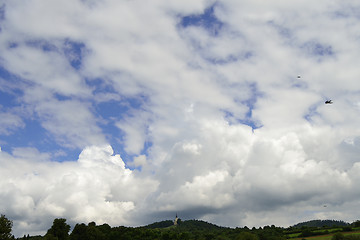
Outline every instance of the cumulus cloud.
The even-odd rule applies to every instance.
[[[182,142],[173,152],[168,163],[164,164],[163,175],[166,180],[161,180],[159,195],[155,202],[160,202],[159,211],[171,212],[178,211],[184,211],[189,218],[205,217],[214,221],[225,222],[233,226],[240,225],[255,225],[265,223],[265,219],[255,222],[259,212],[270,215],[288,207],[301,214],[304,202],[322,212],[323,203],[337,205],[346,204],[340,196],[353,190],[356,180],[343,168],[337,164],[341,157],[338,153],[339,145],[333,141],[328,141],[331,137],[329,132],[319,131],[309,126],[301,129],[294,129],[290,132],[282,133],[276,138],[272,132],[257,130],[253,134],[249,127],[229,126],[224,121],[222,125],[216,124],[201,132],[201,145],[193,142]],[[225,213],[231,214],[229,209],[237,209],[240,213],[231,218],[231,222],[220,216]],[[314,144],[307,145],[304,139],[308,139],[308,135],[312,136]],[[272,220],[282,224],[286,222],[280,217]],[[204,214],[203,208],[209,208],[213,209]],[[327,153],[323,152],[320,148],[327,149]],[[290,216],[282,216],[289,221]],[[220,208],[219,214],[213,214]],[[318,141],[318,148],[314,145]],[[246,213],[247,217],[240,217]],[[189,213],[187,209],[193,209]],[[211,133],[211,137],[206,136]]]
[[[9,148],[1,153],[0,199],[1,211],[14,220],[17,234],[33,230],[44,232],[54,217],[66,217],[71,223],[93,221],[115,225],[139,225],[170,218],[177,212],[181,218],[200,218],[222,225],[235,226],[288,225],[313,218],[336,218],[351,222],[357,217],[356,206],[360,192],[356,190],[360,133],[358,126],[360,106],[357,59],[359,55],[358,33],[359,21],[355,9],[359,8],[358,3],[339,1],[294,1],[290,3],[275,0],[265,4],[259,1],[160,1],[147,2],[133,1],[58,1],[46,2],[33,0],[26,3],[12,1],[2,6],[0,49],[1,95],[17,99],[0,109],[0,142]],[[25,142],[14,143],[10,137],[28,127],[28,120],[36,121],[57,146],[30,145]],[[81,153],[76,161],[56,162],[53,157],[75,148]],[[334,104],[325,106],[324,101],[332,98]]]
[[[84,149],[76,162],[53,162],[48,160],[44,154],[37,154],[35,149],[17,149],[11,154],[1,152],[1,180],[0,184],[2,190],[0,195],[1,207],[1,212],[5,212],[8,216],[14,220],[14,232],[18,234],[27,232],[32,233],[43,232],[51,223],[51,218],[64,217],[71,223],[96,221],[98,223],[103,223],[128,225],[133,224],[131,217],[132,213],[144,203],[139,199],[144,199],[148,194],[156,189],[157,184],[155,180],[140,178],[136,176],[137,174],[126,168],[124,163],[119,155],[114,155],[111,146],[92,146]]]

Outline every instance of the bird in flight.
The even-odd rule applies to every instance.
[[[325,104],[332,104],[333,103],[332,100],[327,100],[326,99]]]

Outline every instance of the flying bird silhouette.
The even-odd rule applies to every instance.
[[[326,99],[325,104],[332,104],[333,103],[332,100],[327,100]]]

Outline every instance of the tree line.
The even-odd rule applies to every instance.
[[[350,226],[351,224],[341,220],[309,220],[311,221],[302,222],[294,225],[293,227],[298,228],[300,228],[304,226],[309,227],[331,227],[335,226],[339,227],[339,226],[343,227]]]
[[[288,228],[277,227],[273,225],[250,229],[246,227],[240,228],[234,228],[222,227],[199,220],[189,220],[183,221],[179,219],[176,226],[169,220],[158,222],[141,227],[126,227],[124,226],[112,227],[107,224],[98,225],[94,222],[76,224],[72,231],[70,226],[64,218],[55,218],[52,225],[43,236],[33,236],[25,235],[16,240],[284,240],[296,236],[300,236],[304,232],[314,230],[314,227],[309,227],[303,226],[299,228],[293,226]],[[12,240],[17,239],[11,234],[12,226],[12,221],[6,218],[5,215],[1,215],[0,222],[0,240]],[[334,240],[345,239],[353,239],[360,240],[360,238],[348,238],[340,233],[334,234]],[[350,225],[360,227],[360,221],[357,221]]]

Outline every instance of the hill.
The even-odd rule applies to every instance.
[[[303,222],[293,225],[294,228],[309,227],[331,227],[335,226],[342,227],[349,226],[350,224],[346,222],[338,220],[312,220],[304,222]]]
[[[215,230],[226,229],[226,227],[221,227],[211,223],[205,222],[207,221],[197,220],[187,220],[183,221],[179,218],[177,228],[182,231],[198,231],[211,230]],[[152,229],[163,228],[168,228],[174,226],[174,222],[170,220],[167,220],[163,221],[157,222],[144,226],[144,228]]]
[[[166,221],[155,222],[151,224],[144,226],[144,228],[152,229],[161,228],[166,228],[174,225],[174,222],[170,220],[164,220]]]
[[[227,227],[221,227],[217,225],[200,220],[188,220],[184,221],[180,221],[180,224],[179,222],[178,227],[182,230],[191,231],[195,231],[216,230],[224,229]]]
[[[43,236],[25,236],[22,238],[18,238],[18,240],[27,240],[31,239],[38,240],[56,239],[60,236],[67,236],[67,239],[73,240],[88,239],[115,240],[160,240],[171,239],[194,240],[215,239],[230,240],[235,239],[268,240],[305,239],[303,238],[312,237],[320,235],[330,237],[334,234],[350,234],[354,235],[360,232],[360,221],[356,221],[350,225],[344,221],[332,220],[313,220],[297,224],[289,228],[276,227],[275,225],[249,229],[248,227],[237,227],[235,228],[223,227],[200,220],[184,220],[178,219],[177,226],[170,220],[155,222],[145,226],[139,227],[126,227],[124,226],[112,227],[107,224],[97,225],[94,221],[87,224],[81,223],[76,224],[70,235],[66,229],[59,232],[49,232]],[[50,229],[54,228],[55,223],[61,220],[67,219],[55,219],[53,225]],[[360,240],[360,233],[358,239],[351,236],[353,240],[355,239]]]

